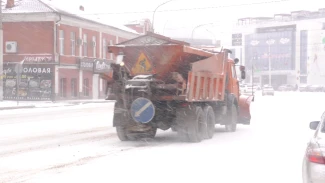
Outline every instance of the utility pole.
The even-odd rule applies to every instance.
[[[3,68],[3,27],[2,22],[3,22],[2,5],[2,0],[0,0],[0,101],[3,101],[3,79],[4,75]]]

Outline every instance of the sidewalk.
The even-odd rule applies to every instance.
[[[44,108],[53,107],[70,106],[83,104],[94,103],[107,103],[114,102],[113,100],[109,100],[100,99],[96,100],[76,100],[56,101],[55,102],[49,101],[19,101],[18,105],[17,106],[17,101],[12,101],[8,100],[0,101],[0,110],[20,109],[25,108]]]

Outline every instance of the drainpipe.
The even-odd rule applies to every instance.
[[[59,20],[56,21],[54,27],[54,53],[56,57],[57,54],[57,26],[61,20],[61,14],[56,14],[59,16]]]
[[[54,48],[53,52],[54,54],[54,58],[56,61],[58,53],[57,52],[57,45],[58,47],[57,40],[57,27],[59,23],[61,20],[61,14],[57,13],[58,14],[55,14],[59,16],[59,20],[55,21],[54,28],[54,34],[53,38],[54,40],[53,44]],[[59,75],[55,72],[58,70],[58,65],[55,65],[54,68],[54,86],[52,83],[52,101],[55,101],[56,99],[56,88],[57,84],[58,83],[55,83],[59,81],[58,76]]]

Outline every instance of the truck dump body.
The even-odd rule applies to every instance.
[[[155,79],[163,81],[156,85],[159,89],[176,87],[177,93],[170,95],[165,95],[155,96],[157,100],[175,100],[175,99],[191,101],[191,102],[200,101],[217,101],[224,100],[225,79],[224,75],[225,63],[227,60],[227,54],[223,53],[215,54],[188,46],[186,43],[175,41],[170,39],[165,41],[150,36],[150,34],[119,44],[121,45],[109,46],[109,50],[116,55],[120,54],[124,54],[123,62],[129,73],[133,77],[139,75],[155,75]]]

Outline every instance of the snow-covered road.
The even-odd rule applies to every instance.
[[[239,126],[237,133],[225,133],[221,127],[217,126],[214,138],[197,144],[179,142],[175,134],[170,131],[164,132],[160,131],[155,139],[147,141],[133,142],[119,142],[112,124],[113,103],[103,104],[88,104],[80,106],[40,109],[25,109],[5,111],[0,113],[0,182],[37,182],[41,183],[76,182],[180,182],[261,183],[283,183],[301,183],[301,162],[305,146],[312,132],[308,130],[308,123],[313,120],[318,120],[325,108],[322,104],[325,98],[325,93],[293,93],[276,93],[275,97],[267,96],[257,96],[252,108],[253,119],[251,126]]]

